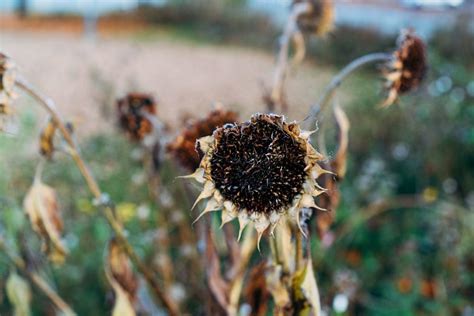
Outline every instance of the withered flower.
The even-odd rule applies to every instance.
[[[301,14],[298,18],[297,22],[300,30],[305,33],[314,34],[318,36],[324,36],[333,29],[334,25],[334,11],[333,4],[332,0],[293,0],[293,5],[306,2],[310,4],[311,8],[309,12]]]
[[[14,96],[13,90],[15,81],[14,65],[8,57],[0,52],[0,131],[3,131],[7,129],[8,121],[9,118],[13,112],[13,111],[10,105],[11,101]]]
[[[426,74],[427,66],[426,48],[424,42],[410,30],[403,30],[400,35],[397,41],[398,45],[398,49],[393,54],[393,58],[386,66],[384,75],[386,82],[386,87],[388,90],[388,95],[382,106],[384,107],[389,106],[395,102],[399,95],[413,90],[418,87]]]
[[[204,137],[197,141],[196,146],[204,155],[199,167],[194,174],[186,177],[194,178],[205,186],[194,205],[203,199],[208,199],[207,205],[198,218],[209,212],[222,210],[222,225],[238,217],[240,226],[239,237],[247,224],[253,221],[259,240],[268,227],[272,232],[282,217],[287,215],[299,226],[300,208],[311,207],[319,208],[314,201],[314,197],[325,191],[314,180],[326,172],[318,165],[324,157],[314,149],[308,141],[311,132],[303,132],[296,123],[287,123],[282,116],[270,114],[255,114],[250,121],[239,124],[228,124],[214,131],[213,135]]]
[[[178,136],[169,144],[167,149],[180,164],[188,170],[192,171],[198,168],[202,157],[196,150],[195,145],[197,140],[202,137],[212,134],[215,129],[229,123],[233,123],[238,121],[238,116],[236,112],[230,111],[219,108],[209,113],[207,117],[196,121],[189,121],[187,125],[179,136]]]
[[[117,101],[118,117],[120,127],[121,127],[132,140],[136,141],[140,141],[142,140],[153,131],[153,123],[147,118],[145,114],[154,115],[156,114],[156,104],[153,97],[151,95],[140,93],[130,93]]]

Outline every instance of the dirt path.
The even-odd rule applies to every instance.
[[[14,58],[21,71],[44,92],[55,99],[61,111],[74,120],[81,134],[88,134],[110,127],[112,122],[113,99],[129,91],[134,90],[150,92],[159,100],[159,113],[164,120],[176,126],[184,112],[201,116],[210,109],[215,101],[220,101],[224,104],[241,112],[244,118],[253,113],[264,109],[261,98],[263,80],[270,82],[274,59],[271,54],[251,49],[228,47],[177,41],[165,36],[147,42],[132,40],[128,37],[102,38],[92,42],[76,35],[57,33],[38,33],[11,31],[0,31],[0,50]],[[330,80],[331,70],[304,64],[289,79],[289,98],[292,108],[288,116],[292,119],[299,119],[303,118],[310,103],[314,101],[322,87]],[[108,122],[103,125],[103,116],[109,116]]]

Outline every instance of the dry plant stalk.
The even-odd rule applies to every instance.
[[[277,108],[281,108],[283,112],[287,111],[288,106],[285,99],[285,92],[284,87],[289,65],[290,44],[296,33],[296,39],[297,47],[301,48],[305,46],[300,44],[302,38],[298,28],[298,18],[303,14],[311,11],[311,5],[305,2],[295,4],[293,7],[280,40],[280,45],[277,57],[277,63],[274,71],[272,87],[270,95],[264,95],[264,100],[269,110],[272,111]],[[299,50],[296,59],[302,59],[301,55],[302,53],[304,58],[304,51]]]
[[[132,262],[142,274],[153,292],[167,310],[170,315],[179,315],[179,311],[178,307],[167,294],[162,291],[157,281],[156,276],[141,260],[136,253],[132,246],[128,241],[125,235],[123,227],[114,214],[114,209],[111,202],[101,190],[92,174],[81,156],[78,148],[69,130],[56,109],[54,102],[50,99],[45,97],[38,92],[24,79],[20,77],[15,80],[16,86],[34,98],[49,114],[56,124],[58,129],[69,147],[67,148],[68,152],[78,167],[81,173],[84,178],[89,189],[95,198],[97,203],[100,205],[105,217],[114,231],[118,240]]]

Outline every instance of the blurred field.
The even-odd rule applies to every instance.
[[[72,20],[63,24],[52,21],[39,24],[34,32],[27,22],[19,25],[12,23],[9,31],[2,31],[1,47],[7,54],[14,56],[24,74],[42,90],[56,101],[66,115],[76,122],[80,133],[112,127],[114,98],[133,90],[149,92],[158,98],[160,116],[173,127],[181,121],[181,116],[187,112],[197,113],[209,110],[215,102],[221,102],[231,108],[238,110],[245,117],[257,111],[265,111],[262,100],[262,83],[270,84],[274,60],[273,54],[255,49],[202,43],[185,39],[164,28],[131,30],[125,33],[100,31],[99,38],[94,41],[82,37],[77,24]],[[333,68],[307,62],[289,77],[289,98],[292,102],[289,117],[293,119],[302,119],[310,104],[315,101],[322,85],[330,80]],[[108,124],[96,123],[105,120]]]

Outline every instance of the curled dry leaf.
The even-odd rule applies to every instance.
[[[24,208],[29,218],[33,230],[42,237],[43,244],[43,249],[53,263],[62,263],[67,255],[68,251],[61,239],[61,234],[63,230],[63,225],[57,200],[56,193],[54,189],[42,183],[40,179],[36,178],[24,201]]]
[[[245,295],[247,303],[251,306],[251,311],[249,315],[256,316],[262,316],[266,314],[268,308],[267,304],[269,300],[270,296],[270,292],[267,288],[265,276],[267,265],[266,261],[262,261],[261,263],[256,266],[251,270],[248,283],[245,289]]]
[[[136,301],[138,286],[138,281],[132,269],[131,264],[127,256],[116,239],[113,239],[109,242],[107,260],[105,264],[105,273],[115,293],[115,302],[113,312],[113,316],[127,316],[136,314],[134,306]]]
[[[55,121],[52,119],[50,119],[47,124],[42,131],[40,135],[39,145],[40,149],[40,154],[45,157],[49,159],[51,159],[53,155],[55,148],[54,143],[54,139],[55,133],[57,129],[57,125]]]
[[[31,315],[30,306],[32,296],[31,291],[30,284],[15,272],[11,272],[6,282],[6,290],[9,301],[13,305],[14,309],[14,316],[27,316]]]
[[[213,240],[212,233],[209,229],[207,233],[206,252],[206,262],[207,260],[206,270],[208,285],[215,299],[221,307],[225,310],[229,304],[229,290],[230,290],[228,282],[226,282],[222,276],[220,269],[220,264],[219,259],[215,245]]]
[[[321,177],[321,185],[327,189],[326,194],[321,195],[319,198],[319,206],[328,210],[324,212],[320,211],[316,211],[316,222],[318,235],[322,238],[323,236],[328,230],[334,219],[336,210],[340,202],[340,192],[337,184],[344,178],[346,172],[347,156],[348,145],[349,143],[348,136],[350,124],[346,114],[337,103],[334,108],[334,113],[339,132],[338,139],[338,149],[334,159],[327,165],[322,167],[332,171],[335,174],[326,174]]]

